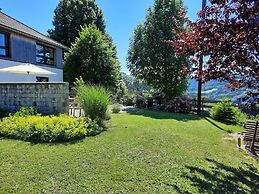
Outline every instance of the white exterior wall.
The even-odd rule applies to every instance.
[[[35,65],[41,68],[51,72],[55,73],[57,74],[47,75],[43,75],[39,74],[35,75],[30,75],[24,74],[8,73],[0,72],[0,82],[36,82],[36,77],[47,77],[49,78],[49,82],[63,82],[63,69],[61,69],[43,66],[37,65]],[[0,60],[0,69],[2,68],[6,68],[23,64],[24,63],[12,61],[1,59]]]

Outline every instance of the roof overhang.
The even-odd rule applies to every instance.
[[[56,41],[52,39],[51,38],[52,42],[44,40],[40,38],[24,32],[18,30],[2,24],[0,24],[0,28],[2,28],[8,31],[10,31],[24,36],[38,41],[51,45],[57,47],[67,50],[69,49],[69,48],[65,46],[60,43],[56,42]],[[49,36],[48,38],[50,39]]]

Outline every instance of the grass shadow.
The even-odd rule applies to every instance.
[[[109,130],[107,128],[106,130],[100,131],[94,134],[87,136],[79,138],[74,140],[68,141],[55,142],[51,143],[50,141],[50,143],[46,142],[30,142],[32,146],[33,145],[37,145],[39,144],[51,146],[55,146],[60,145],[67,146],[76,144],[81,143],[90,138],[93,138],[105,133],[106,132]]]
[[[37,145],[43,145],[52,146],[56,146],[60,145],[67,146],[77,144],[82,142],[88,137],[83,137],[85,138],[82,138],[70,141],[60,142],[52,142],[54,143],[48,142],[50,143],[46,142],[30,142],[29,141],[30,145],[34,146]]]
[[[199,120],[203,118],[196,115],[191,114],[177,113],[170,113],[159,111],[151,110],[141,109],[143,110],[139,110],[127,111],[128,114],[133,115],[137,115],[151,118],[156,119],[173,119],[179,121]]]
[[[196,187],[199,193],[224,193],[228,194],[239,193],[259,193],[259,170],[251,164],[243,163],[241,167],[236,168],[219,162],[212,159],[205,159],[209,164],[210,168],[208,169],[203,168],[194,166],[186,166],[189,172],[188,174],[184,174],[182,175],[186,180],[190,181],[192,186]],[[181,188],[175,184],[171,186],[179,193],[191,193],[185,188]]]
[[[214,126],[223,131],[227,132],[228,133],[232,133],[232,131],[230,130],[225,129],[220,126],[211,120],[206,117],[204,117],[204,119]]]
[[[98,136],[108,131],[108,129],[106,130],[97,132],[97,133],[87,136],[82,137],[80,138],[68,141],[60,141],[50,142],[36,141],[24,140],[17,138],[13,137],[3,136],[0,135],[0,140],[13,140],[23,142],[30,143],[31,146],[42,145],[53,146],[62,145],[67,146],[76,144],[84,142],[85,140],[89,138],[93,138]]]
[[[46,145],[50,146],[57,145],[71,145],[79,143],[85,141],[83,140],[89,137],[83,137],[75,140],[67,141],[65,141],[61,142],[63,141],[58,142],[60,141],[54,142],[47,142],[37,141],[39,142],[35,141],[23,140],[18,138],[5,136],[0,136],[0,140],[10,140],[23,142],[30,143],[30,145],[34,146],[35,145]]]

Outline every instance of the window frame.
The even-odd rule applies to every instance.
[[[0,44],[0,49],[1,49],[5,50],[6,54],[7,55],[1,55],[0,53],[0,57],[5,58],[10,58],[10,34],[6,32],[2,31],[0,31],[0,34],[3,34],[5,38],[5,46],[1,46]]]
[[[56,54],[55,48],[48,46],[45,45],[40,43],[36,43],[36,63],[39,64],[47,65],[52,66],[56,66],[55,58],[55,54]],[[46,55],[46,51],[47,49],[51,49],[53,53],[53,58],[51,57],[47,57]],[[43,47],[43,55],[38,55],[37,52],[37,46],[39,46]],[[43,62],[37,62],[37,57],[39,57],[43,59]],[[47,62],[48,60],[52,60],[53,62],[53,64]]]

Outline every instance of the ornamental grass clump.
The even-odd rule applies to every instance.
[[[89,85],[85,85],[83,80],[80,77],[75,83],[76,87],[77,101],[78,99],[80,105],[83,109],[86,116],[93,120],[97,120],[100,124],[104,120],[105,120],[108,107],[108,106],[110,102],[110,97],[108,91],[104,88],[100,86]]]

